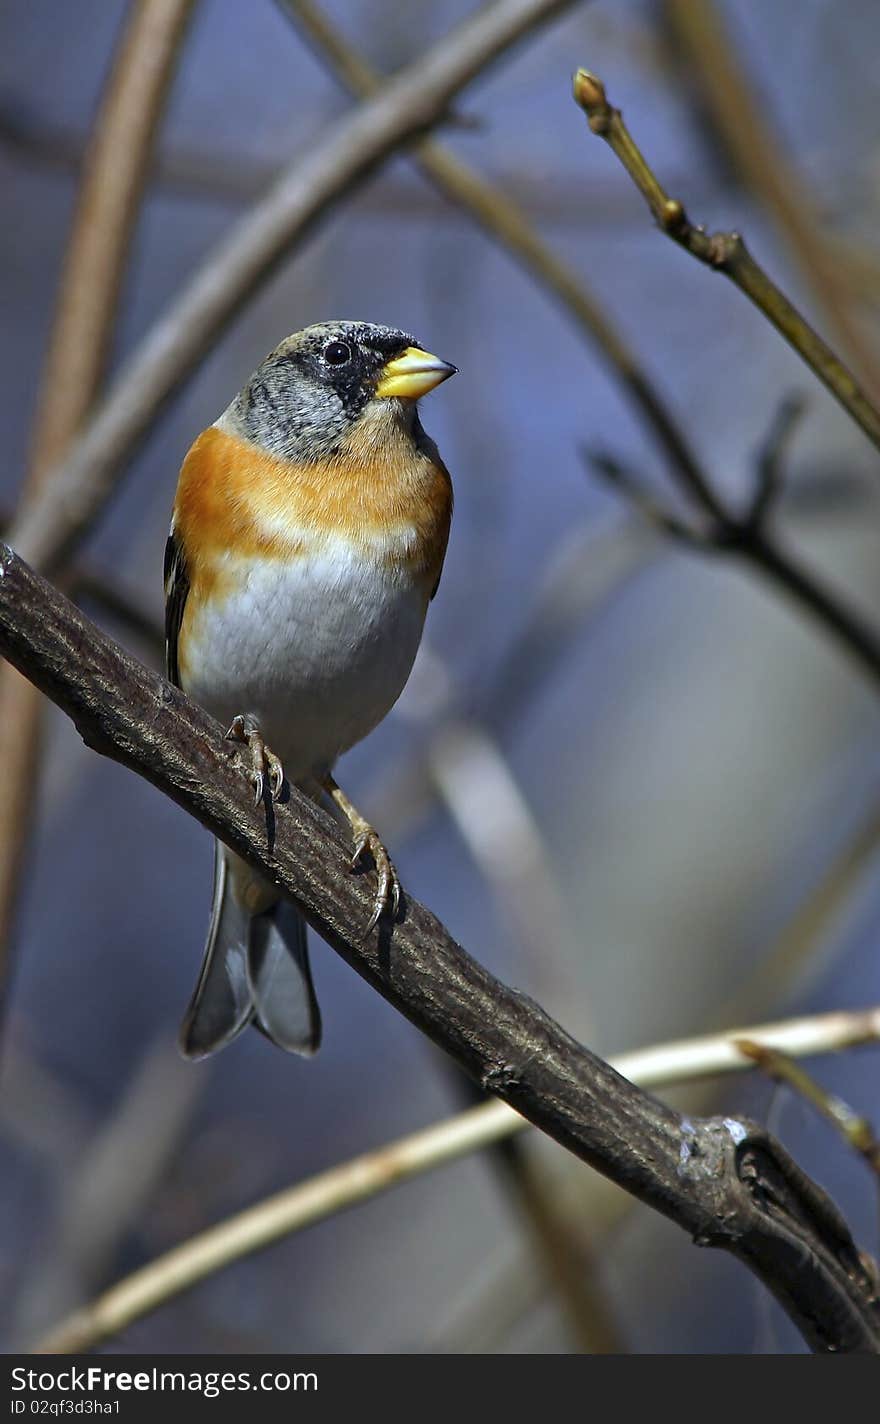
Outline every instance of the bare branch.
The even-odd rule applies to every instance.
[[[749,252],[739,232],[707,233],[703,227],[692,225],[681,202],[667,194],[630,135],[619,110],[608,102],[602,81],[585,69],[578,69],[574,81],[574,98],[586,115],[591,129],[608,143],[644,197],[660,230],[710,269],[723,273],[754,303],[839,401],[875,446],[880,450],[880,414],[849,370],[783,294]]]
[[[611,454],[605,451],[584,449],[583,454],[585,460],[608,486],[625,499],[654,528],[678,541],[697,547],[712,543],[713,536],[691,527],[678,517],[652,494],[638,477]]]
[[[799,395],[790,395],[781,402],[764,442],[758,452],[755,463],[756,472],[755,491],[745,518],[746,524],[759,531],[764,528],[776,505],[781,489],[784,471],[784,459],[796,427],[806,410],[807,404],[805,398]]]
[[[776,433],[777,457],[759,467],[758,488],[749,513],[741,518],[729,508],[685,443],[679,456],[667,442],[672,477],[695,506],[708,517],[709,527],[702,533],[650,495],[643,484],[610,455],[589,456],[601,475],[625,494],[656,528],[691,546],[735,555],[806,611],[845,648],[875,681],[880,679],[880,638],[855,609],[844,603],[772,537],[766,527],[778,481],[780,450],[790,432],[794,414],[785,412],[783,429]],[[727,265],[731,251],[744,248],[737,234],[721,234],[711,238],[688,222],[681,204],[667,196],[632,139],[619,111],[609,105],[602,82],[583,68],[575,74],[574,94],[593,131],[605,138],[639,188],[661,228],[709,265],[718,267],[739,282],[746,258]],[[785,306],[802,355],[838,394],[859,392],[853,379],[777,289],[767,314],[775,320]],[[880,447],[880,416],[860,392],[851,412]],[[817,367],[809,341],[819,344],[825,354]],[[748,256],[748,269],[769,285],[769,280]]]
[[[719,136],[734,165],[773,218],[817,298],[832,331],[876,398],[880,393],[880,370],[875,353],[851,315],[852,291],[841,260],[829,244],[818,223],[812,196],[803,186],[776,137],[764,103],[749,80],[731,34],[713,0],[668,0],[667,13],[675,34],[682,43]]]
[[[58,1325],[35,1348],[43,1353],[88,1351],[215,1272],[302,1229],[417,1176],[518,1133],[529,1126],[525,1119],[502,1102],[493,1100],[359,1156],[277,1194],[197,1235],[125,1278]],[[880,1041],[880,1007],[861,1011],[840,1012],[645,1048],[612,1061],[618,1073],[644,1087],[670,1086],[706,1076],[742,1072],[751,1065],[737,1046],[745,1038],[769,1051],[814,1055]]]
[[[220,726],[181,694],[118,647],[6,546],[0,546],[0,651],[70,715],[87,744],[143,775],[291,896],[314,929],[364,978],[484,1087],[638,1199],[676,1222],[699,1242],[732,1252],[766,1283],[815,1349],[880,1352],[880,1312],[871,1267],[860,1255],[837,1209],[761,1126],[740,1119],[686,1119],[638,1089],[568,1035],[534,1003],[501,983],[461,949],[429,911],[409,897],[401,921],[363,936],[373,894],[368,879],[350,874],[341,828],[294,788],[265,823],[265,808],[253,806],[239,752],[230,753]]]
[[[702,528],[686,523],[672,510],[655,498],[646,488],[643,482],[611,455],[587,452],[586,457],[606,482],[623,495],[650,523],[682,544],[698,550],[735,557],[752,567],[766,582],[785,595],[844,647],[875,683],[880,677],[880,638],[855,609],[846,604],[811,571],[802,567],[765,527],[775,486],[762,496],[759,473],[758,523],[754,517],[754,506],[742,517],[726,512],[720,517],[714,513],[720,503],[715,498],[710,509],[701,499],[697,504],[710,519]],[[677,466],[671,471],[688,492],[694,488],[682,481]]]

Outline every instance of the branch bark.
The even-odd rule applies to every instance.
[[[859,1252],[834,1205],[763,1128],[745,1119],[688,1119],[645,1094],[577,1042],[528,998],[502,984],[459,947],[430,912],[409,896],[399,923],[363,936],[372,897],[370,879],[350,874],[340,827],[294,789],[285,806],[254,808],[240,754],[229,751],[218,723],[121,649],[6,546],[0,546],[0,651],[71,716],[88,745],[142,774],[289,894],[314,928],[358,973],[487,1089],[624,1189],[686,1230],[698,1244],[729,1250],[766,1283],[816,1351],[880,1352],[880,1309],[873,1266]]]

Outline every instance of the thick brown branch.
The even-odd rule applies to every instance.
[[[867,435],[873,444],[880,450],[880,414],[854,376],[752,257],[739,232],[709,233],[691,222],[681,202],[668,196],[628,131],[620,111],[609,104],[602,81],[585,69],[579,69],[574,78],[574,98],[587,117],[591,130],[606,140],[642,194],[660,230],[705,265],[726,275],[758,308],[792,346]]]
[[[6,547],[0,545],[0,650],[72,717],[86,743],[143,775],[292,895],[313,927],[351,966],[484,1086],[595,1168],[687,1230],[698,1243],[727,1249],[750,1267],[779,1299],[815,1350],[880,1351],[880,1313],[872,1268],[860,1255],[835,1207],[760,1127],[739,1119],[685,1119],[638,1089],[567,1034],[533,1002],[499,982],[459,947],[429,911],[410,898],[396,927],[362,937],[372,898],[369,880],[351,874],[339,827],[295,790],[266,825],[263,809],[252,806],[242,765],[223,740],[221,728],[184,696],[126,654]]]

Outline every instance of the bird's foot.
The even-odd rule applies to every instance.
[[[369,935],[386,912],[390,911],[392,918],[396,917],[400,905],[401,889],[399,878],[387,850],[376,831],[354,806],[332,777],[327,777],[323,784],[333,801],[343,814],[350,825],[354,838],[354,848],[351,860],[352,869],[357,868],[366,852],[373,858],[377,874],[377,886],[373,910],[364,934]]]
[[[238,714],[225,734],[226,739],[242,743],[249,748],[252,766],[252,780],[254,788],[254,804],[258,807],[264,796],[265,782],[267,774],[272,801],[278,800],[284,781],[284,773],[281,761],[267,746],[257,719],[251,714]]]

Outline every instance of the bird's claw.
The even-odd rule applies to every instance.
[[[267,747],[257,720],[250,714],[238,714],[225,734],[225,738],[245,744],[250,749],[252,766],[252,781],[254,788],[254,804],[257,808],[264,799],[266,773],[268,773],[269,787],[272,801],[278,801],[284,781],[283,765],[279,758]]]
[[[392,918],[396,918],[401,903],[401,888],[398,876],[387,850],[375,830],[351,802],[330,774],[321,781],[322,786],[345,817],[351,829],[354,839],[354,846],[351,861],[352,870],[357,869],[365,853],[369,853],[373,859],[377,875],[377,886],[372,913],[364,933],[366,938],[372,932],[384,914],[390,910]]]
[[[385,847],[376,832],[370,826],[364,826],[357,835],[351,861],[352,870],[357,869],[364,854],[368,852],[372,857],[376,868],[377,884],[373,910],[365,930],[365,937],[371,933],[383,915],[390,910],[391,918],[396,918],[399,909],[401,892],[398,875]]]

